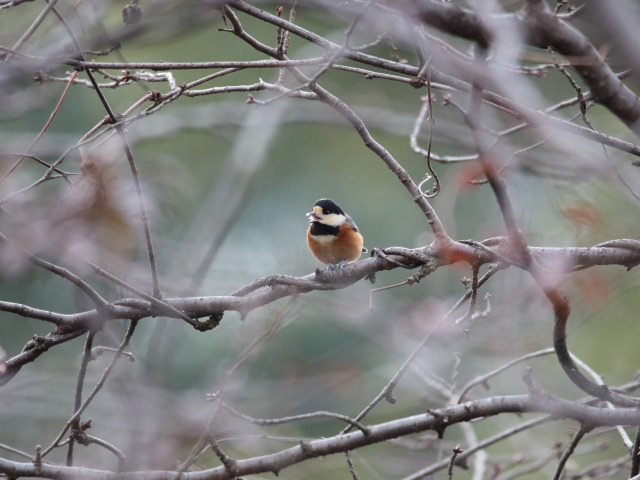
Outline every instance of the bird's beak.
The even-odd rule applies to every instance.
[[[315,221],[320,220],[320,217],[314,212],[313,212],[306,213],[306,216],[309,217],[309,223],[311,223]]]

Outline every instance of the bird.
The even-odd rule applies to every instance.
[[[355,262],[362,253],[367,251],[363,246],[363,238],[355,222],[341,207],[332,200],[327,198],[321,198],[315,202],[311,212],[306,214],[309,218],[309,226],[307,230],[307,243],[311,252],[318,261],[328,265],[329,271],[337,270],[340,274],[345,264]]]

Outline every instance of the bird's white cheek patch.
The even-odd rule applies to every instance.
[[[328,215],[323,215],[322,219],[322,223],[326,224],[327,225],[337,227],[341,225],[345,222],[346,218],[344,215],[338,214],[326,214]]]

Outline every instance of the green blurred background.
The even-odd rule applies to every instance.
[[[94,418],[90,434],[107,439],[129,454],[129,468],[171,468],[186,457],[214,408],[204,394],[223,389],[225,402],[243,413],[264,419],[321,410],[355,416],[379,392],[430,329],[437,330],[395,390],[396,404],[381,403],[365,420],[373,424],[445,405],[446,392],[520,355],[551,346],[552,311],[528,275],[514,269],[503,272],[480,291],[491,294],[491,313],[471,324],[436,323],[466,291],[460,279],[472,275],[465,264],[440,269],[420,283],[371,294],[371,285],[364,281],[337,292],[315,292],[281,300],[251,313],[243,322],[236,313],[227,313],[218,328],[202,334],[176,319],[143,318],[130,346],[137,362],[122,361],[84,417]],[[164,296],[226,295],[257,278],[274,273],[302,276],[320,267],[305,247],[306,213],[318,198],[331,197],[357,221],[368,248],[429,245],[432,238],[426,220],[392,172],[364,145],[354,130],[330,108],[317,102],[284,98],[262,106],[246,103],[246,92],[180,99],[127,128],[148,204]],[[602,151],[580,139],[564,137],[516,158],[505,173],[523,230],[532,246],[586,246],[616,238],[636,236],[637,207],[611,175],[602,174]],[[569,346],[575,354],[603,374],[611,386],[630,381],[638,370],[638,282],[635,270],[625,274],[622,267],[603,267],[574,274],[561,284],[575,309],[569,327]],[[0,441],[28,452],[51,442],[71,414],[73,392],[82,349],[81,338],[42,355],[0,390]],[[121,51],[104,59],[127,62],[246,60],[265,58],[230,33],[217,31],[226,25],[217,10],[176,1],[173,6],[144,6],[143,32],[124,39]],[[408,137],[427,90],[330,69],[319,83],[349,104],[365,120],[373,135],[419,183],[426,170],[426,160],[411,150]],[[432,203],[452,238],[479,240],[504,233],[497,205],[488,185],[470,186],[463,181],[476,170],[466,164],[434,164],[443,188]],[[24,151],[50,115],[65,84],[32,82],[29,70],[18,76],[3,62],[3,99],[0,144],[4,152]],[[360,478],[399,478],[448,455],[455,443],[465,444],[464,432],[456,425],[439,442],[431,432],[395,443],[372,446],[353,454]],[[299,438],[333,435],[343,427],[338,421],[314,420],[263,429],[220,413],[213,431],[229,454],[241,458],[294,446]],[[0,277],[0,299],[69,314],[89,308],[68,282],[30,266]],[[74,85],[34,153],[52,162],[106,115],[94,91]],[[560,421],[530,430],[488,450],[496,460],[520,452],[524,463],[545,460],[553,441],[567,442],[574,424]],[[441,105],[443,93],[435,90],[434,152],[450,155],[471,153],[470,136],[458,111]],[[47,334],[48,324],[0,312],[0,345],[11,358],[35,334]],[[583,396],[563,375],[553,356],[529,361],[535,380],[551,393],[575,399]],[[12,45],[42,7],[29,2],[0,12],[0,45]],[[301,6],[295,22],[339,43],[349,23],[329,13]],[[538,95],[531,99],[547,105],[574,95],[560,74],[552,72],[542,79],[511,75]],[[312,460],[281,472],[280,478],[347,478],[343,457]],[[121,23],[121,2],[100,5],[100,20],[85,40],[94,50],[110,46],[97,32],[128,33]],[[100,146],[126,202],[135,203],[128,165],[115,139]],[[590,441],[597,451],[574,457],[572,467],[625,455],[619,437],[602,435]],[[492,380],[490,391],[475,390],[473,396],[525,393],[521,364]],[[121,113],[149,89],[168,90],[162,83],[103,90],[114,111]],[[149,285],[144,240],[134,214],[135,239],[128,279],[138,285]],[[249,69],[206,83],[202,88],[276,81],[277,71]],[[3,198],[38,179],[43,169],[29,162],[0,186]],[[222,228],[222,242],[198,290],[187,290],[198,262]],[[29,191],[29,203],[44,204],[58,201],[67,187],[60,179]],[[78,464],[114,469],[114,458],[95,445],[77,453]],[[46,50],[60,26],[49,18],[25,48],[34,53]],[[271,46],[276,36],[272,26],[242,16],[245,29]],[[97,344],[117,347],[126,325],[113,320],[97,338]],[[624,135],[624,129],[603,110],[595,107],[589,117],[614,135]],[[371,54],[415,60],[414,52],[399,42],[396,50],[383,41]],[[475,426],[480,438],[495,433],[519,420],[499,417]],[[398,270],[378,274],[375,288],[404,281],[412,272]],[[290,52],[292,59],[318,55],[319,50],[293,37]],[[123,295],[111,285],[85,272],[86,279],[112,301]],[[88,392],[111,358],[107,354],[89,365]],[[370,42],[380,33],[364,26],[350,39],[353,44]],[[205,75],[202,71],[172,71],[178,85]],[[272,332],[227,376],[243,351],[265,332]],[[535,142],[537,135],[527,132],[508,140],[510,148]],[[520,478],[549,478],[556,462]],[[62,164],[69,171],[78,171],[80,157],[74,152]],[[79,4],[76,14],[86,22],[96,4]],[[513,124],[509,118],[488,114],[494,129]],[[197,465],[204,468],[219,464],[213,455],[202,456]],[[260,101],[275,96],[268,92],[253,92]],[[50,74],[61,77],[68,68],[56,66]],[[467,98],[453,93],[453,99],[466,106]],[[49,459],[64,461],[63,448]],[[1,157],[3,170],[13,162],[10,157]],[[611,448],[599,448],[605,436]],[[460,469],[454,478],[469,478]],[[22,208],[17,200],[7,208]]]

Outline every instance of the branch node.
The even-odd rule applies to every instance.
[[[464,451],[465,450],[461,448],[459,444],[458,444],[453,448],[452,453],[452,455],[449,462],[448,471],[448,475],[449,479],[453,479],[453,467],[456,463],[457,456],[464,452]]]
[[[163,96],[161,92],[156,90],[155,90],[148,93],[149,97],[149,101],[154,102],[152,103],[157,104],[159,103],[163,100]]]
[[[438,439],[442,439],[446,430],[449,425],[448,418],[440,412],[431,409],[427,409],[427,414],[431,415],[434,418],[435,422],[433,429],[436,433],[438,437]]]
[[[308,457],[314,457],[318,456],[314,451],[309,442],[303,440],[299,442],[300,447],[303,453]]]
[[[42,449],[41,445],[37,444],[35,448],[35,455],[33,459],[33,464],[36,471],[39,475],[42,465]]]
[[[384,394],[384,397],[386,401],[390,404],[395,404],[397,400],[394,396],[393,398],[392,389],[388,389]]]
[[[226,470],[232,478],[237,478],[239,473],[238,465],[236,460],[226,454],[221,448],[214,437],[209,438],[209,443],[211,448],[216,454]]]
[[[539,396],[542,392],[533,379],[532,372],[532,368],[528,367],[523,371],[522,378],[528,389],[530,396]]]
[[[426,85],[426,79],[423,78],[418,76],[414,76],[416,77],[412,77],[409,81],[409,85],[416,89],[420,89]]]

